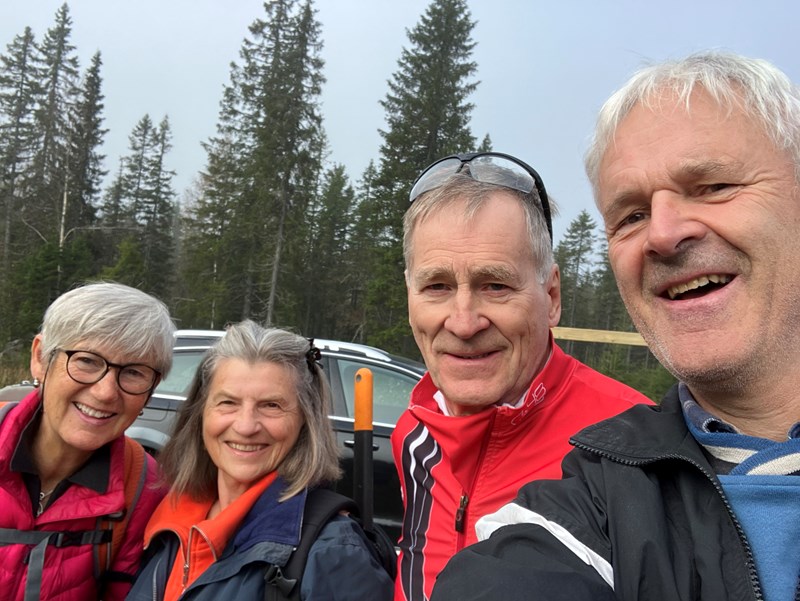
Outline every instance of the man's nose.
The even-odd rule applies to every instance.
[[[449,314],[445,322],[445,328],[459,338],[468,339],[489,326],[489,319],[483,314],[482,304],[474,291],[465,287],[458,289],[452,300]]]
[[[655,192],[651,200],[651,212],[647,229],[644,249],[646,254],[668,257],[679,253],[683,244],[688,240],[700,240],[706,233],[706,228],[704,224],[696,219],[694,210],[697,203],[673,191],[660,190]]]

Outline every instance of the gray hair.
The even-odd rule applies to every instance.
[[[688,108],[692,93],[698,85],[718,104],[729,111],[738,108],[762,124],[765,133],[778,149],[787,151],[795,162],[796,177],[800,180],[800,91],[781,70],[765,60],[748,58],[734,54],[716,51],[708,51],[690,55],[685,58],[646,67],[634,74],[625,85],[609,98],[599,112],[594,134],[585,158],[585,168],[597,200],[600,164],[621,122],[638,103],[646,107],[655,107],[665,92],[673,95]]]
[[[152,366],[165,377],[171,369],[175,327],[170,317],[167,307],[158,299],[137,289],[113,282],[98,282],[84,285],[62,294],[46,310],[40,331],[42,343],[42,357],[44,361],[57,349],[68,349],[81,342],[90,341],[106,347],[112,352],[128,357],[136,357],[153,361]]]
[[[527,194],[504,186],[479,181],[464,173],[458,173],[449,177],[442,185],[423,194],[412,203],[404,215],[403,251],[406,270],[410,269],[413,249],[413,234],[418,223],[458,201],[466,201],[464,214],[467,219],[473,219],[477,212],[490,198],[492,194],[501,191],[516,198],[523,209],[532,257],[541,283],[546,280],[554,263],[553,251],[550,237],[541,207],[541,203],[536,189]],[[557,208],[550,198],[551,216],[557,215]]]
[[[210,392],[210,385],[221,362],[227,359],[239,359],[252,364],[263,362],[275,363],[284,367],[292,373],[304,422],[297,441],[278,467],[278,472],[289,484],[281,500],[287,499],[308,487],[334,481],[341,475],[335,436],[328,417],[331,405],[330,387],[320,365],[306,358],[311,345],[309,340],[283,329],[263,327],[249,320],[228,327],[224,336],[207,352],[199,366],[186,401],[181,404],[171,438],[162,451],[159,458],[165,480],[177,494],[185,493],[198,500],[215,498],[217,490],[217,469],[203,444],[203,411]]]

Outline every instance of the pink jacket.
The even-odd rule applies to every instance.
[[[38,517],[34,517],[29,495],[20,474],[10,470],[10,462],[25,427],[33,416],[40,402],[38,390],[30,394],[11,410],[0,425],[0,528],[43,531],[90,531],[95,529],[99,518],[123,510],[125,504],[124,489],[124,441],[122,437],[112,443],[110,472],[108,490],[101,494],[79,485],[74,484]],[[88,601],[99,598],[95,577],[94,544],[80,544],[60,547],[49,545],[45,550],[40,599],[51,601]],[[136,573],[143,547],[143,532],[150,516],[164,495],[164,491],[154,485],[157,476],[155,461],[148,455],[147,480],[129,521],[126,534],[111,570],[132,576]],[[28,562],[31,545],[12,544],[0,547],[0,589],[4,601],[23,601],[28,573]],[[130,583],[116,581],[109,584],[103,597],[105,601],[123,600],[130,587]]]

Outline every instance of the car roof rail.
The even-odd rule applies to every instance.
[[[174,335],[176,347],[180,347],[204,345],[212,345],[224,335],[224,330],[180,329],[175,331]]]
[[[362,344],[314,338],[314,344],[321,350],[342,351],[386,362],[390,362],[391,358],[389,354],[377,348]]]
[[[331,340],[322,338],[314,338],[315,345],[322,350],[327,350],[335,352],[342,352],[357,356],[364,357],[387,363],[394,362],[406,363],[410,367],[415,368],[419,371],[424,365],[408,358],[396,356],[375,347],[358,343]],[[175,348],[211,346],[225,334],[224,330],[184,329],[175,331]]]

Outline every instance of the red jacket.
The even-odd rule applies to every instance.
[[[521,407],[494,406],[470,416],[452,417],[443,415],[433,397],[437,390],[427,373],[412,392],[409,409],[400,417],[392,438],[394,458],[398,468],[405,507],[398,575],[395,585],[395,600],[421,601],[429,598],[437,575],[456,552],[477,540],[474,529],[476,520],[514,499],[520,487],[531,480],[561,478],[561,460],[570,450],[569,437],[584,427],[619,413],[637,403],[650,403],[649,399],[625,385],[599,373],[569,356],[553,343],[553,352],[545,367],[534,379]]]
[[[101,494],[74,483],[38,517],[34,517],[29,494],[19,473],[10,470],[10,462],[23,431],[39,406],[39,393],[37,389],[11,410],[0,425],[0,527],[21,530],[89,531],[96,528],[97,518],[121,511],[125,506],[124,483],[124,437],[112,442],[108,490]],[[94,545],[85,544],[59,547],[49,545],[45,550],[40,599],[44,601],[90,601],[98,598],[97,583],[94,576]],[[156,467],[154,460],[149,455],[147,479],[127,527],[125,537],[110,570],[134,576],[137,570],[143,547],[143,533],[148,520],[164,493],[160,488],[155,487]],[[5,601],[23,601],[25,591],[30,545],[14,544],[0,547],[0,597]],[[123,600],[131,583],[114,582],[107,587],[105,601]]]

